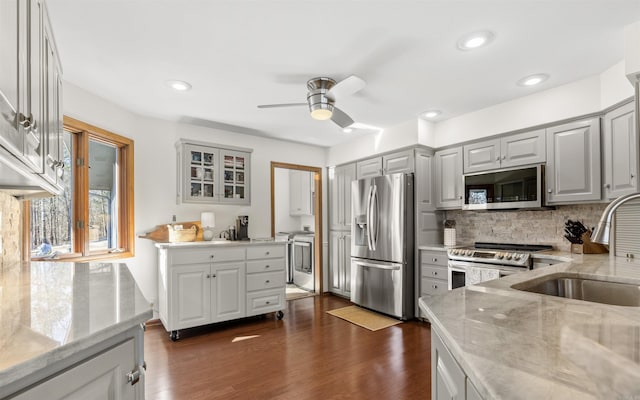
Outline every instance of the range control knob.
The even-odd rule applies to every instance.
[[[499,259],[503,259],[504,258],[504,254],[502,253],[496,253],[496,257]]]
[[[511,260],[512,256],[512,254],[510,253],[506,253],[505,255],[505,259],[510,260]]]
[[[473,255],[473,251],[472,250],[468,250],[464,253],[466,254],[464,255],[471,256]]]

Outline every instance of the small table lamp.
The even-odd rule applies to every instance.
[[[214,212],[201,212],[201,225],[203,230],[202,239],[208,241],[212,240],[214,236],[213,229],[215,226],[215,216]]]

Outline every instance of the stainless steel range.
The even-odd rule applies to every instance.
[[[532,263],[531,252],[551,250],[553,246],[541,245],[515,244],[476,242],[474,247],[448,249],[448,286],[449,290],[467,285],[498,278],[531,269]]]

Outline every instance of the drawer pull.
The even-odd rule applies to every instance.
[[[265,268],[270,268],[270,265],[265,265]]]
[[[264,253],[266,254],[264,255],[268,255],[271,253],[268,251]]]
[[[268,283],[266,284],[270,283],[270,280],[266,280],[265,283]]]
[[[210,258],[213,259],[214,257],[214,255],[210,255]]]
[[[268,304],[266,305],[270,304],[270,301],[266,301],[265,304]]]
[[[435,276],[439,275],[438,274],[437,271],[434,271],[433,274]]]

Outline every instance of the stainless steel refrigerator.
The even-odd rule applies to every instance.
[[[361,179],[352,182],[352,219],[351,270],[351,301],[361,306],[402,319],[409,319],[413,317],[414,304],[413,263],[414,256],[413,201],[413,174],[392,174],[379,177]]]

